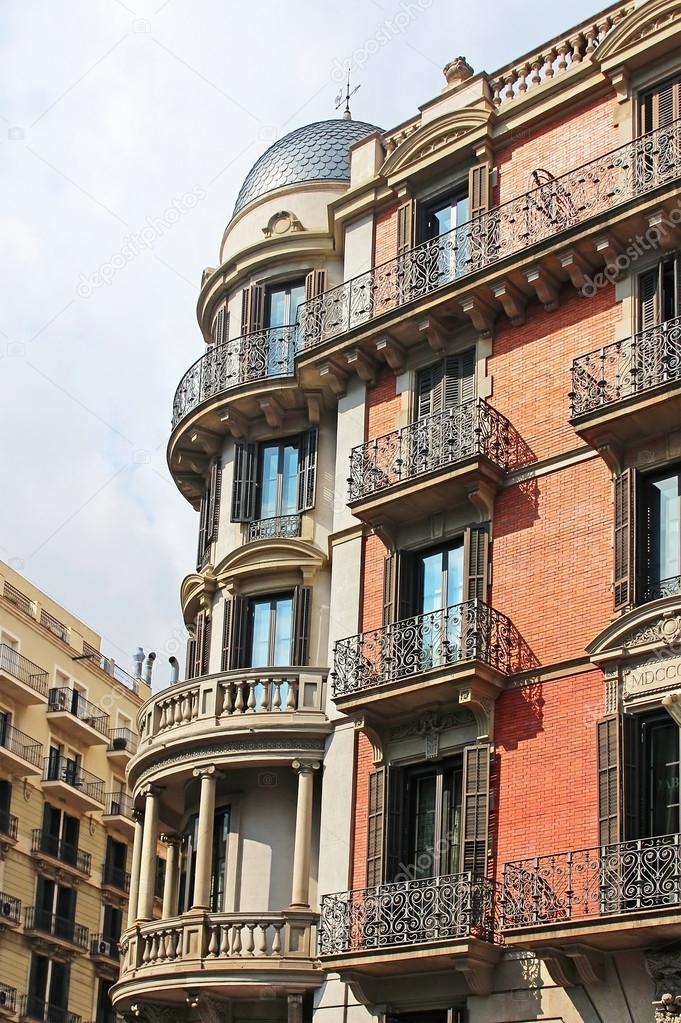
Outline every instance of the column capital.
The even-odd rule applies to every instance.
[[[292,763],[292,767],[295,772],[299,774],[310,774],[320,769],[321,765],[319,760],[305,761],[296,759]]]
[[[172,833],[161,833],[159,837],[162,842],[169,846],[181,847],[184,839],[183,835]]]
[[[138,794],[146,799],[150,797],[159,798],[163,790],[161,786],[152,784],[148,784],[143,786],[138,790]]]
[[[210,765],[202,768],[197,768],[193,769],[193,776],[196,778],[212,777],[216,774],[216,770],[214,765]]]

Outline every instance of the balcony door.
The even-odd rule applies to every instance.
[[[642,557],[642,587],[644,600],[656,599],[681,592],[681,467],[677,466],[643,478],[641,488],[641,529],[640,546]]]
[[[469,248],[466,226],[470,218],[470,209],[467,188],[444,197],[425,209],[424,214],[424,237],[431,242],[429,249],[429,275],[432,287],[436,287],[468,272]]]
[[[46,1023],[63,1023],[67,1011],[70,975],[70,966],[34,953],[31,957],[27,1003],[27,1015],[30,1019],[42,1021]]]
[[[43,807],[42,850],[48,854],[71,864],[75,864],[77,859],[80,823],[78,819],[70,816],[46,802]]]
[[[464,550],[463,537],[459,537],[449,545],[425,552],[418,552],[415,557],[416,580],[416,597],[414,613],[421,619],[417,631],[422,671],[448,663],[458,656],[461,638],[461,605],[463,598]]]
[[[412,877],[417,878],[440,877],[457,873],[459,868],[461,832],[462,778],[462,760],[458,758],[454,761],[434,766],[429,765],[410,768],[405,771],[405,790],[403,810],[407,824],[404,854]]]
[[[260,489],[259,487],[257,518],[264,519],[294,515],[298,512],[298,482],[300,451],[299,438],[295,438],[282,442],[261,444],[259,451],[260,462],[259,471]]]
[[[249,648],[248,667],[289,666],[291,662],[293,619],[293,593],[287,593],[259,598],[254,598],[249,601]]]
[[[629,837],[652,838],[679,833],[679,727],[665,711],[643,715],[638,719],[639,769],[636,773],[640,781],[640,792],[638,796],[638,811],[634,825],[636,833]]]
[[[270,328],[282,327],[295,324],[297,318],[299,306],[305,301],[305,280],[303,279],[269,287],[265,291],[265,325]]]

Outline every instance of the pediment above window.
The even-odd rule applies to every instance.
[[[409,133],[405,132],[405,136],[388,155],[381,169],[382,176],[393,178],[417,171],[433,159],[440,159],[467,145],[476,145],[486,136],[492,112],[491,108],[474,108],[450,112],[434,120],[414,128]]]
[[[198,612],[207,604],[212,603],[212,597],[216,589],[216,581],[213,575],[208,573],[191,573],[182,581],[180,593],[180,601],[184,619],[186,624],[192,624]]]
[[[640,46],[644,43],[646,52],[656,36],[662,42],[665,36],[674,37],[681,29],[681,8],[676,0],[649,0],[649,2],[636,7],[606,37],[594,53],[594,60],[602,66],[606,65],[610,66],[618,61],[624,61],[633,55]]]
[[[253,542],[231,551],[215,568],[216,583],[222,588],[236,592],[242,590],[241,580],[247,577],[262,576],[285,576],[294,575],[305,583],[310,583],[318,571],[326,565],[327,559],[321,550],[305,540],[283,538],[271,540],[267,539]]]

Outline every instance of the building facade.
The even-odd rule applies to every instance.
[[[137,713],[152,689],[102,653],[100,637],[5,563],[0,564],[0,1017],[29,1023],[113,1023],[114,1013],[108,992],[118,974],[118,943],[127,918],[132,836],[134,831],[133,808],[125,777],[126,766],[137,748]]]
[[[176,390],[167,460],[178,487],[199,513],[198,562],[181,586],[182,609],[191,634],[185,680],[152,696],[139,711],[140,744],[127,772],[137,809],[129,924],[121,938],[121,975],[111,995],[119,1012],[146,1019],[363,1023],[372,1015],[406,1023],[665,1023],[681,1014],[681,852],[679,846],[679,727],[681,712],[681,6],[668,0],[615,5],[493,74],[475,73],[462,57],[447,65],[443,90],[392,131],[344,118],[301,127],[270,147],[247,176],[221,243],[219,265],[204,272],[197,314],[206,349]],[[158,839],[168,851],[161,918],[152,917]]]

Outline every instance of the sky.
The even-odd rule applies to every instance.
[[[416,113],[418,106],[441,91],[443,65],[462,54],[476,70],[495,70],[596,12],[591,3],[574,0],[569,11],[543,2],[471,4],[453,0],[254,0],[247,4],[216,0],[2,0],[0,60],[0,556],[102,635],[104,651],[128,669],[134,649],[157,650],[157,685],[167,676],[166,656],[183,654],[186,635],[179,606],[180,581],[194,568],[198,519],[170,479],[165,458],[174,388],[203,348],[195,314],[202,269],[216,264],[219,242],[241,183],[255,160],[274,140],[303,124],[335,116],[334,101],[349,63],[358,91],[352,101],[353,116],[388,129]]]

